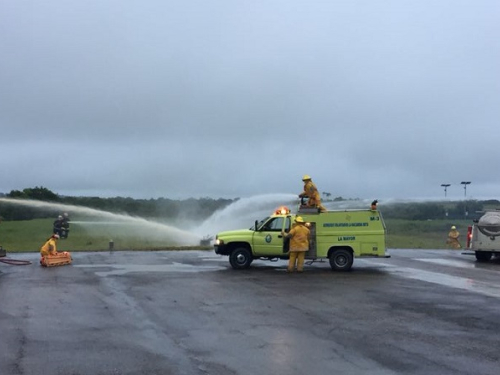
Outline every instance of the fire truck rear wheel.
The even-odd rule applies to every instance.
[[[475,252],[476,260],[479,262],[486,262],[490,260],[492,256],[492,254],[491,252],[483,251],[477,251]]]
[[[248,269],[253,260],[251,253],[248,249],[244,247],[240,247],[233,250],[229,257],[229,259],[230,263],[234,270],[235,269]]]
[[[346,249],[339,249],[332,252],[329,258],[331,268],[335,271],[348,271],[351,269],[353,262],[353,256],[352,252]]]

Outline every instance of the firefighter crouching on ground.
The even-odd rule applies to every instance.
[[[288,233],[282,232],[283,238],[290,238],[289,262],[288,265],[287,272],[293,272],[296,266],[297,272],[303,272],[304,261],[306,252],[309,250],[309,241],[310,231],[305,225],[303,218],[299,216],[294,219],[295,224]]]
[[[57,253],[57,241],[60,237],[59,234],[53,234],[45,243],[41,248],[40,251],[41,256],[54,255],[58,254]]]
[[[448,239],[446,243],[451,247],[455,249],[460,249],[461,247],[461,245],[458,240],[460,234],[456,228],[455,226],[452,226],[450,231],[448,235]]]
[[[40,253],[41,257],[40,262],[41,265],[47,267],[66,265],[72,263],[71,253],[65,251],[63,252],[57,252],[57,241],[60,237],[59,234],[53,234],[45,243],[40,249]]]
[[[314,207],[318,208],[322,212],[327,212],[326,208],[321,204],[321,200],[320,195],[316,186],[312,181],[311,177],[308,175],[304,175],[302,179],[304,183],[304,188],[303,192],[298,195],[302,198],[307,197],[309,198],[306,204],[310,207]]]

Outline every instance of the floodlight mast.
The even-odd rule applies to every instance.
[[[462,181],[461,184],[464,185],[464,196],[466,199],[466,191],[467,185],[471,184],[471,181]]]
[[[442,187],[444,187],[445,197],[447,196],[447,188],[451,185],[449,184],[441,184]]]
[[[471,184],[471,181],[462,181],[461,184],[464,185],[464,194],[465,210],[464,215],[466,221],[467,219],[468,213],[467,204],[466,195],[466,191],[467,185]]]

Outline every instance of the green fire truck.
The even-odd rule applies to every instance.
[[[248,229],[221,232],[216,235],[214,246],[215,253],[229,256],[229,262],[234,269],[247,269],[255,259],[268,260],[288,259],[289,249],[289,240],[283,238],[282,233],[289,231],[296,216],[301,216],[310,230],[310,246],[305,258],[312,261],[323,259],[328,259],[332,269],[336,271],[347,271],[351,269],[355,257],[390,257],[386,252],[386,229],[381,212],[377,210],[376,205],[372,205],[371,209],[340,210],[321,212],[314,208],[300,207],[295,215],[286,207],[280,207],[271,215],[260,221],[256,220],[253,226]]]

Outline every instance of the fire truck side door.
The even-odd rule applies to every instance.
[[[253,254],[259,256],[279,256],[283,254],[283,237],[281,233],[284,228],[284,225],[286,221],[284,217],[274,217],[269,220],[257,231],[253,234]]]

